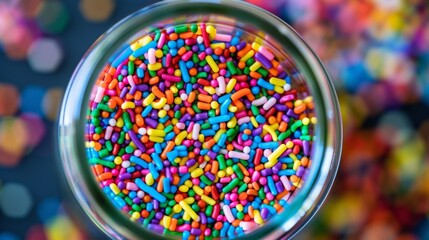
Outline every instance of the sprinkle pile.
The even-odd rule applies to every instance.
[[[261,41],[250,41],[250,37],[236,29],[231,32],[222,32],[213,25],[201,23],[158,29],[127,46],[107,65],[97,81],[89,104],[86,138],[87,155],[92,169],[104,192],[118,208],[129,215],[130,219],[155,232],[184,237],[230,237],[241,236],[262,224],[284,208],[292,193],[301,186],[302,179],[311,163],[310,157],[314,126],[317,120],[313,112],[314,105],[312,97],[294,87],[294,71],[283,69],[280,59]]]

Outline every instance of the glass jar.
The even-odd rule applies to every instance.
[[[314,100],[314,110],[318,120],[314,133],[315,138],[313,143],[312,164],[300,189],[294,193],[284,211],[274,216],[267,223],[244,236],[253,239],[265,239],[291,238],[307,224],[321,206],[333,183],[339,165],[342,143],[342,127],[337,98],[332,84],[321,62],[310,48],[291,27],[272,14],[252,5],[237,1],[221,0],[190,0],[188,1],[163,1],[140,10],[119,22],[98,39],[84,56],[73,74],[63,101],[59,120],[58,141],[60,157],[65,178],[76,200],[94,224],[110,237],[133,239],[143,238],[164,239],[172,236],[162,236],[132,222],[112,204],[97,183],[88,164],[85,143],[85,127],[89,101],[95,82],[111,57],[118,55],[116,50],[123,49],[124,44],[129,44],[137,37],[142,36],[156,28],[193,22],[203,21],[221,26],[227,29],[238,29],[264,42],[271,50],[279,54],[282,66],[294,72],[293,80],[302,95],[311,95]]]

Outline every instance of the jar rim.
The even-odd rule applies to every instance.
[[[231,17],[253,25],[267,33],[281,44],[283,48],[287,48],[308,85],[315,102],[315,110],[318,117],[317,138],[318,145],[313,155],[313,163],[308,180],[296,194],[295,199],[288,207],[292,217],[302,215],[296,219],[281,219],[287,212],[286,210],[271,219],[262,226],[245,235],[245,237],[281,237],[284,233],[273,231],[279,227],[290,232],[289,238],[295,235],[314,215],[320,207],[327,195],[333,183],[338,168],[342,145],[342,126],[337,97],[328,75],[320,60],[313,51],[291,27],[274,15],[253,5],[239,1],[217,0],[169,0],[156,3],[140,10],[128,16],[113,26],[92,45],[75,70],[68,87],[63,102],[59,122],[59,149],[67,182],[76,198],[87,214],[94,211],[98,216],[89,216],[96,225],[100,226],[105,222],[111,226],[116,226],[111,229],[100,228],[115,237],[139,238],[143,232],[149,237],[157,239],[161,236],[143,228],[132,222],[123,214],[119,211],[108,211],[113,206],[97,184],[88,166],[84,142],[85,118],[80,117],[86,114],[91,88],[109,57],[126,41],[145,26],[149,26],[165,18],[189,14],[217,14]],[[76,99],[74,94],[82,91],[86,89],[81,99]],[[85,185],[76,184],[76,178],[81,178]],[[63,160],[73,158],[77,165]],[[82,175],[77,176],[73,169]],[[116,224],[119,218],[121,225]],[[298,222],[303,222],[298,227]],[[60,146],[71,146],[69,148]]]

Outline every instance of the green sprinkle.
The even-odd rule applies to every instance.
[[[186,25],[182,25],[180,26],[176,26],[175,29],[175,33],[179,34],[182,33],[183,33],[188,31],[188,26]]]
[[[235,75],[237,72],[236,68],[233,62],[234,61],[228,61],[226,64],[229,71],[231,75]]]
[[[93,158],[89,160],[89,163],[92,164],[99,164],[106,167],[111,168],[115,168],[116,164],[112,162],[107,161],[96,158]]]
[[[232,190],[241,180],[237,178],[236,178],[234,179],[230,182],[230,183],[225,186],[224,187],[222,190],[223,193],[227,193],[231,191],[232,191]]]
[[[133,61],[129,61],[128,64],[128,73],[129,75],[133,75],[135,71],[135,66]]]

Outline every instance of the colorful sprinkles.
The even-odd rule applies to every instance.
[[[314,116],[312,98],[294,88],[292,73],[285,71],[276,56],[264,45],[255,41],[249,41],[246,35],[240,32],[220,32],[213,25],[202,23],[159,29],[127,46],[104,70],[97,82],[90,100],[87,127],[87,154],[94,173],[104,191],[118,208],[129,215],[131,219],[151,230],[163,234],[179,235],[186,239],[190,236],[209,237],[233,237],[242,235],[262,224],[285,207],[290,196],[298,188],[310,162],[313,127],[317,120]]]

